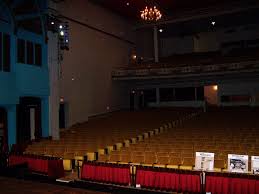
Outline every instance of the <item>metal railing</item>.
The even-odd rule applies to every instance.
[[[161,77],[166,76],[174,75],[203,74],[210,73],[227,72],[231,73],[232,72],[239,72],[246,71],[244,72],[250,71],[259,70],[259,61],[257,60],[255,61],[247,61],[243,62],[227,63],[218,64],[204,65],[188,65],[188,64],[178,67],[166,67],[165,68],[163,64],[161,64],[160,68],[156,66],[155,68],[152,68],[152,64],[146,67],[147,68],[143,67],[140,69],[122,69],[122,68],[114,70],[112,73],[112,77],[115,78],[138,77],[161,76]]]

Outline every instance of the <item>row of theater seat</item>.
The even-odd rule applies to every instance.
[[[158,128],[166,123],[186,117],[193,114],[198,110],[194,109],[153,109],[148,111],[128,112],[122,112],[116,113],[100,118],[92,119],[87,123],[75,126],[61,135],[61,139],[57,141],[44,140],[29,146],[25,153],[28,153],[40,155],[55,156],[64,158],[69,167],[65,169],[70,169],[72,159],[83,160],[86,155],[88,160],[96,160],[96,152],[103,154],[106,152],[110,152],[115,146],[118,148],[136,141],[144,134],[156,135],[160,130],[155,131],[154,128]],[[137,122],[128,122],[129,118]],[[153,133],[149,133],[151,130]]]
[[[259,141],[257,138],[259,134],[257,118],[258,111],[243,109],[232,110],[221,110],[204,114],[193,120],[185,121],[185,124],[169,130],[165,133],[144,140],[130,145],[130,147],[124,147],[118,150],[113,151],[108,155],[99,155],[99,161],[113,163],[130,163],[148,166],[157,166],[170,168],[193,169],[195,162],[195,152],[210,152],[215,153],[215,170],[218,171],[226,170],[227,166],[227,160],[228,154],[242,154],[252,156],[252,155],[259,156]],[[242,117],[244,113],[247,117]]]

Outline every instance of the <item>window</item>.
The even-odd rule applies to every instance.
[[[34,43],[30,41],[26,41],[22,39],[18,39],[17,42],[17,63],[27,64],[31,65],[40,66],[42,65],[42,48],[41,44]]]
[[[144,95],[145,103],[156,102],[156,90],[155,89],[151,89],[149,90],[144,90]]]
[[[10,54],[10,35],[6,34],[1,34],[1,39],[0,43],[1,42],[0,46],[2,47],[0,51],[1,55],[1,58],[0,58],[2,62],[0,70],[2,71],[9,72],[10,72],[11,57]]]
[[[221,96],[221,102],[225,102],[230,103],[231,101],[231,103],[246,102],[248,103],[249,102],[251,97],[248,95],[225,95]]]
[[[28,41],[27,40],[27,45],[26,43],[27,49],[26,47],[27,51],[27,59],[26,63],[29,64],[33,65],[34,63],[34,48],[32,47],[34,47],[32,42]]]
[[[163,102],[167,102],[174,101],[174,89],[172,88],[160,88],[160,101]]]
[[[42,65],[42,49],[40,44],[35,44],[35,65],[40,66]]]
[[[20,63],[25,63],[25,41],[21,39],[18,39],[17,44],[17,62]]]
[[[198,87],[197,90],[197,100],[199,101],[203,101],[204,99],[204,87]]]
[[[175,95],[176,101],[191,101],[195,100],[195,88],[190,87],[186,88],[188,87],[184,88],[176,88],[175,91]]]

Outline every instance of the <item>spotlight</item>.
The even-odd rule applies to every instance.
[[[69,27],[67,22],[59,22],[57,28],[59,32],[59,36],[60,46],[61,50],[69,50]]]
[[[52,20],[51,25],[54,25],[56,23],[53,21]]]
[[[216,23],[217,22],[213,21],[210,23],[214,26]]]
[[[126,5],[129,6],[129,2],[128,1]]]
[[[214,91],[217,91],[218,90],[218,86],[216,85],[214,85],[213,88]]]
[[[162,33],[163,31],[163,29],[159,29],[159,32]]]
[[[60,31],[60,35],[63,36],[64,36],[64,31]]]

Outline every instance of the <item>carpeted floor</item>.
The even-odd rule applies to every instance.
[[[0,177],[0,193],[3,194],[107,194],[105,193],[99,192],[73,188],[63,186],[55,185],[44,183],[40,183],[29,181],[14,179],[10,178]]]

